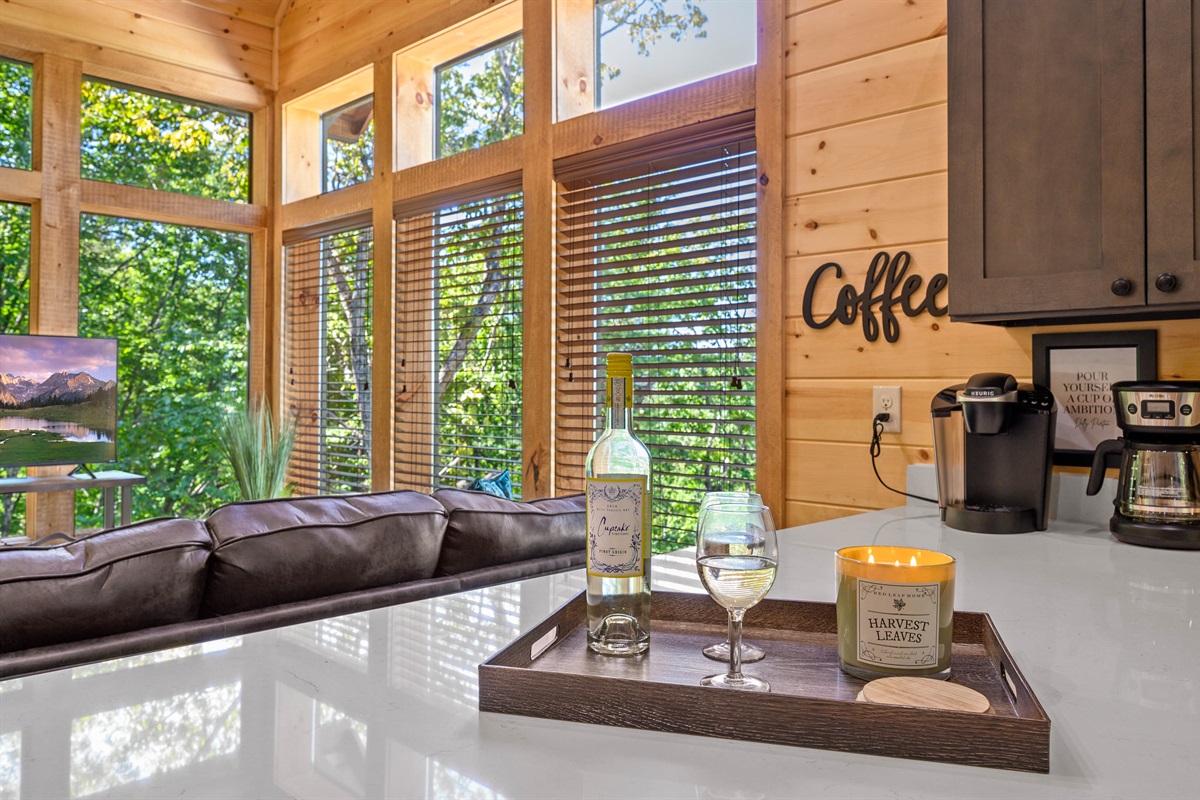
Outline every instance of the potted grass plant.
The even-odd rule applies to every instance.
[[[221,449],[230,462],[243,500],[266,499],[291,495],[293,487],[287,483],[287,468],[296,437],[295,422],[287,417],[277,426],[267,405],[253,402],[246,407],[231,414],[222,425],[218,436]]]

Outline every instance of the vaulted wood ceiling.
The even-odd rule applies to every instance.
[[[288,4],[290,0],[184,0],[185,3],[199,6],[242,19],[249,22],[270,27],[275,26],[279,12]]]

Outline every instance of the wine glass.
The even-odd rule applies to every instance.
[[[775,529],[769,509],[758,503],[715,503],[709,507],[699,523],[697,539],[697,567],[702,581],[710,596],[728,610],[730,651],[728,673],[709,676],[701,680],[701,685],[761,692],[771,691],[769,684],[762,679],[741,674],[741,646],[742,624],[746,611],[755,605],[766,595],[774,581],[777,569],[778,551]]]
[[[698,524],[710,506],[720,503],[745,503],[762,505],[761,495],[753,492],[731,491],[712,491],[705,494],[702,499],[698,515]],[[730,644],[728,639],[711,644],[703,648],[702,653],[708,658],[722,662],[728,662],[730,654]],[[752,663],[762,660],[765,656],[765,652],[754,644],[743,641],[741,645],[741,663]]]

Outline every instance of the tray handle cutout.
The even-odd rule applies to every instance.
[[[530,662],[534,661],[554,644],[557,640],[558,626],[554,626],[545,634],[534,642],[531,647]]]
[[[1009,689],[1011,698],[1015,701],[1018,695],[1018,694],[1015,684],[1010,676],[1009,672],[1005,667],[1004,663],[1000,661],[1000,674],[1004,679]]]

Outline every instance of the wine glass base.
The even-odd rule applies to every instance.
[[[702,651],[703,655],[713,660],[728,664],[730,660],[730,644],[727,640],[704,647]],[[743,640],[741,647],[741,663],[752,663],[760,661],[765,657],[765,652],[760,648]]]
[[[769,683],[761,679],[744,675],[739,678],[731,679],[728,674],[720,674],[707,677],[701,680],[700,685],[744,691],[761,692],[771,692]]]

